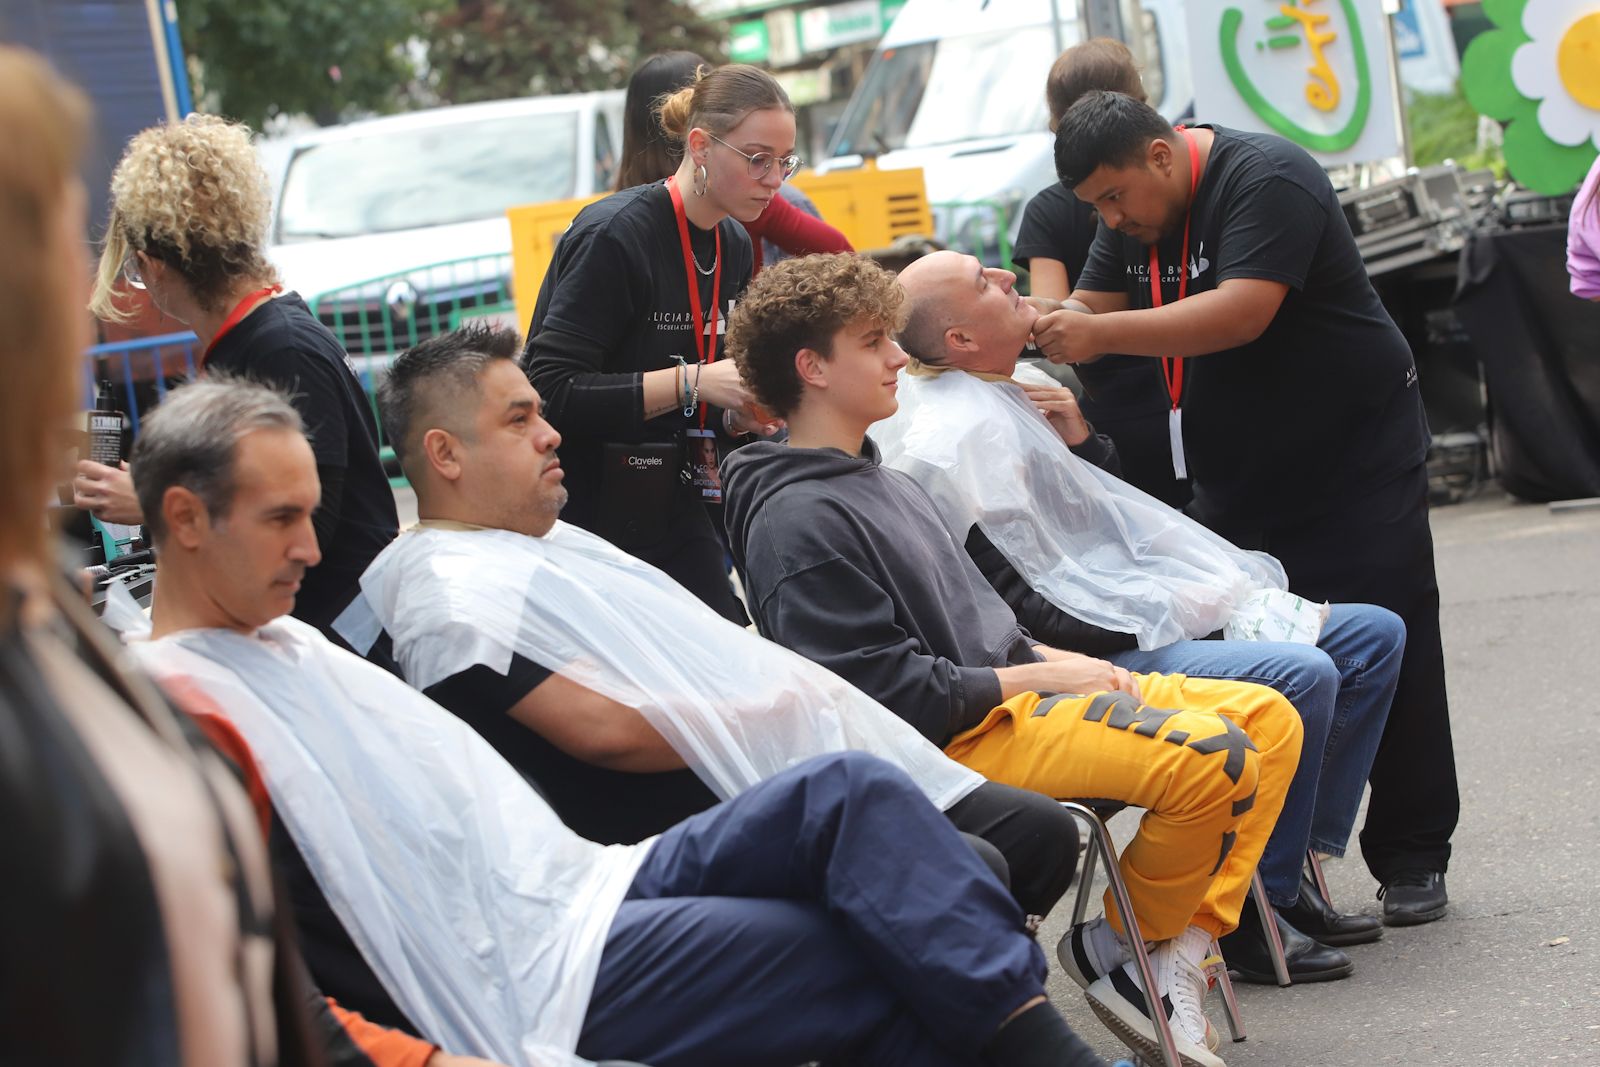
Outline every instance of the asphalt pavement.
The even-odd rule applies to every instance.
[[[1344,981],[1284,988],[1237,985],[1248,1040],[1230,1045],[1219,996],[1211,996],[1208,1012],[1225,1039],[1219,1052],[1231,1067],[1336,1067],[1379,1064],[1600,1064],[1600,770],[1600,687],[1593,678],[1600,659],[1600,508],[1557,513],[1492,492],[1433,512],[1454,738],[1464,806],[1447,880],[1452,906],[1446,918],[1426,926],[1388,930],[1380,943],[1350,949],[1357,972]],[[1126,1051],[1090,1013],[1079,989],[1054,966],[1053,949],[1071,912],[1064,901],[1040,933],[1052,961],[1049,995],[1101,1054],[1115,1060]],[[1350,856],[1325,866],[1334,900],[1342,909],[1379,914],[1375,888],[1352,839]],[[1111,823],[1121,841],[1133,832],[1131,813]]]

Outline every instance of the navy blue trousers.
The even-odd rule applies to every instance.
[[[610,929],[577,1052],[590,1059],[631,1059],[657,1067],[790,1067],[810,1060],[881,1067],[952,1067],[979,1063],[979,1052],[1011,1013],[1042,992],[1046,966],[1041,949],[1024,931],[1022,911],[983,862],[899,769],[861,753],[841,753],[806,762],[666,831],[652,847]]]

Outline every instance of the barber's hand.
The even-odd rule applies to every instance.
[[[79,460],[73,483],[74,505],[88,511],[101,521],[127,525],[140,525],[143,520],[126,462],[115,468],[88,460]]]
[[[1044,657],[1046,662],[1030,665],[1030,669],[1037,672],[1048,683],[1036,687],[1042,691],[1064,692],[1085,694],[1100,692],[1120,691],[1142,700],[1142,695],[1137,682],[1128,671],[1103,660],[1042,645],[1036,645],[1034,650]]]
[[[1092,435],[1093,431],[1080,409],[1077,399],[1072,390],[1063,386],[1048,386],[1033,384],[1023,384],[1022,388],[1030,400],[1070,448],[1080,445]]]
[[[1060,309],[1063,305],[1061,300],[1030,295],[1023,298],[1025,302],[1034,308],[1042,314],[1047,314]]]
[[[700,400],[718,407],[735,410],[747,408],[754,399],[741,380],[738,365],[731,359],[722,359],[715,362],[703,365],[697,370],[693,364],[685,369],[685,374],[689,376],[691,382],[697,379]]]
[[[438,1050],[426,1062],[425,1067],[503,1067],[496,1062],[473,1057],[452,1055]]]
[[[1056,363],[1074,364],[1089,363],[1105,353],[1096,335],[1098,331],[1097,316],[1064,307],[1038,318],[1033,327],[1033,338],[1036,346],[1047,358]]]

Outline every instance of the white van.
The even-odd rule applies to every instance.
[[[473,311],[503,313],[510,301],[511,236],[505,210],[516,205],[589,196],[609,190],[621,149],[622,90],[452,106],[366,120],[307,133],[294,141],[278,190],[269,256],[288,286],[300,292],[358,360],[373,356],[378,367],[396,349],[452,327]]]
[[[947,0],[908,0],[879,44],[866,73],[841,118],[820,173],[863,166],[869,157],[881,168],[923,167],[940,240],[994,263],[1001,262],[1000,219],[1009,240],[1014,239],[1022,207],[1033,194],[1056,180],[1044,93],[1048,70],[1060,51],[1094,34],[1124,39],[1140,60],[1153,107],[1173,120],[1190,110],[1193,94],[1181,0]]]

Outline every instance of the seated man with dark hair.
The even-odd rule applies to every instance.
[[[600,843],[630,844],[811,757],[853,747],[879,755],[902,767],[961,830],[989,843],[978,848],[1005,877],[1026,913],[1047,914],[1071,880],[1078,837],[1071,817],[1037,794],[989,782],[953,762],[890,712],[825,670],[723,619],[667,576],[585,531],[556,520],[565,499],[556,432],[541,416],[539,397],[517,365],[515,334],[474,327],[434,338],[402,354],[390,369],[379,396],[385,426],[417,496],[420,522],[379,555],[362,579],[363,593],[343,623],[357,648],[383,634],[405,678],[470,724],[541,789],[569,827]]]
[[[1004,889],[900,770],[858,751],[811,759],[637,846],[601,846],[572,835],[521,777],[470,728],[398,679],[287,616],[306,570],[320,558],[311,518],[319,497],[314,456],[286,399],[260,386],[211,381],[178,389],[144,426],[132,469],[158,549],[158,584],[151,638],[132,647],[160,680],[187,679],[220,708],[253,748],[272,801],[342,923],[410,1019],[434,1039],[513,1063],[553,1067],[613,1056],[659,1065],[789,1066],[810,1060],[903,1064],[1091,1067],[1099,1062],[1043,997],[1044,959]]]
[[[895,411],[898,373],[907,360],[894,341],[904,296],[892,275],[862,258],[832,254],[779,264],[757,277],[730,322],[728,346],[758,401],[789,423],[789,441],[748,444],[727,461],[728,528],[753,615],[763,633],[830,668],[905,718],[959,761],[996,780],[1060,798],[1099,798],[1149,810],[1120,863],[1143,936],[1156,942],[1156,976],[1181,1052],[1193,1064],[1216,1067],[1203,1008],[1212,940],[1234,928],[1257,861],[1272,829],[1300,751],[1300,719],[1280,694],[1262,686],[1151,674],[1137,676],[1106,662],[1037,643],[987,583],[921,488],[908,476],[882,467],[867,429]],[[1159,1057],[1114,909],[1107,902],[1110,924],[1076,942],[1065,962],[1098,1013],[1136,1050]]]
[[[1325,622],[1293,638],[1245,622],[1254,601],[1288,585],[1282,569],[1271,556],[1240,551],[1194,521],[1117,479],[1116,459],[1087,424],[1072,394],[1035,368],[1017,367],[1039,313],[1013,293],[1014,275],[947,250],[917,261],[899,275],[909,307],[900,342],[915,363],[902,381],[898,414],[874,430],[885,464],[910,475],[928,492],[988,579],[1035,636],[1056,646],[1097,655],[1127,669],[1253,681],[1274,687],[1293,703],[1306,728],[1301,761],[1260,868],[1269,896],[1280,912],[1291,976],[1297,983],[1343,977],[1353,969],[1347,955],[1319,944],[1352,944],[1379,939],[1383,927],[1375,917],[1335,913],[1302,872],[1307,847],[1343,856],[1393,696],[1405,644],[1405,624],[1387,609],[1363,604],[1334,604]],[[1223,945],[1229,963],[1250,981],[1274,981],[1260,924],[1251,917]],[[979,460],[1017,473],[1003,489],[962,477],[962,466]],[[1252,636],[1250,640],[1200,640],[1225,630]]]

